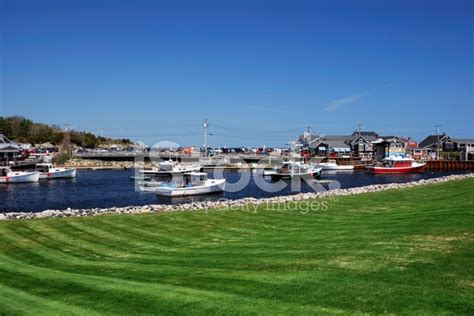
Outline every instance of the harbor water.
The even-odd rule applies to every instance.
[[[237,199],[247,197],[260,198],[314,191],[312,187],[303,181],[299,190],[294,191],[290,184],[275,192],[268,192],[257,185],[254,174],[249,171],[230,170],[222,172],[228,183],[248,182],[243,189],[236,192],[226,192],[210,195],[176,198],[159,197],[152,193],[135,190],[135,182],[129,178],[135,175],[134,170],[79,170],[76,179],[60,179],[33,183],[0,185],[0,212],[22,211],[35,212],[51,209],[59,210],[64,209],[119,207],[152,204],[168,204],[198,201],[213,201],[221,199]],[[418,174],[391,174],[375,175],[360,171],[352,172],[324,172],[321,181],[326,189],[333,187],[348,188],[357,187],[374,184],[401,183],[444,176],[455,173],[435,171]],[[273,183],[269,183],[270,188]]]

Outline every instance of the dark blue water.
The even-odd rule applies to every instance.
[[[134,205],[179,203],[195,201],[217,200],[222,198],[235,199],[246,197],[267,197],[313,191],[311,186],[303,182],[298,190],[293,191],[289,183],[282,189],[276,192],[267,192],[258,187],[251,172],[227,171],[223,173],[229,184],[240,181],[249,183],[239,192],[227,192],[209,195],[180,198],[171,198],[159,197],[152,193],[139,192],[135,190],[135,182],[129,178],[134,175],[134,170],[120,171],[103,171],[79,170],[76,179],[60,179],[31,184],[20,184],[0,185],[0,212],[13,211],[40,211],[48,209],[84,208],[96,208],[128,206]],[[322,180],[338,180],[330,185],[324,184],[324,188],[340,185],[341,188],[357,187],[371,184],[400,183],[443,176],[454,172],[428,172],[421,174],[393,175],[374,175],[363,172],[345,173],[331,173],[327,172],[322,175]],[[275,188],[278,184],[268,183],[269,188]],[[321,189],[318,185],[317,189]]]

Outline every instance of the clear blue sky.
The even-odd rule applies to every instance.
[[[40,1],[0,0],[1,50],[1,83],[0,116],[21,115],[36,121],[53,124],[70,123],[74,128],[111,136],[129,137],[151,144],[160,140],[173,140],[185,145],[203,145],[201,122],[206,117],[210,122],[210,145],[258,145],[281,146],[310,126],[314,132],[328,134],[351,133],[361,121],[364,130],[375,130],[382,134],[411,136],[418,140],[435,131],[434,125],[441,124],[442,130],[455,137],[474,137],[473,59],[474,53],[474,1],[224,1]]]

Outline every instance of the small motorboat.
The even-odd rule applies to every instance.
[[[188,173],[185,173],[181,179],[164,183],[157,186],[144,186],[140,188],[141,190],[155,193],[158,195],[172,197],[178,197],[196,195],[207,194],[224,191],[225,187],[225,179],[208,179],[207,173],[195,172]]]
[[[333,171],[342,170],[346,171],[347,170],[353,170],[355,166],[351,165],[338,165],[336,161],[336,160],[331,159],[326,162],[317,164],[316,166],[322,168],[322,170],[329,170]]]
[[[300,177],[312,177],[317,178],[321,177],[322,169],[321,167],[307,165],[299,162],[290,161],[288,162],[284,162],[281,167],[270,170],[263,170],[263,177],[269,177],[273,180],[287,179],[291,179]]]
[[[164,162],[160,162],[158,168],[146,169],[142,169],[137,171],[140,173],[146,175],[166,175],[181,174],[193,172],[198,172],[202,169],[200,164],[182,164],[171,161],[166,161]]]
[[[0,184],[5,183],[31,183],[38,182],[40,176],[39,172],[14,171],[12,171],[10,167],[0,167]]]
[[[399,157],[391,157],[383,159],[382,163],[367,166],[366,168],[367,172],[376,174],[399,173],[419,173],[423,172],[426,165],[426,163],[422,163],[416,162],[411,158]]]
[[[55,167],[50,163],[38,163],[36,166],[36,171],[40,173],[40,179],[48,179],[71,178],[75,178],[76,176],[76,169],[72,168],[59,167]]]

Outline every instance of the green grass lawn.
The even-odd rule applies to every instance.
[[[260,314],[416,313],[427,314],[474,314],[474,180],[470,179],[410,189],[343,197],[336,201],[326,200],[329,206],[326,211],[310,211],[305,214],[294,210],[222,211],[102,216],[97,217],[0,222],[0,314],[133,314],[137,313]]]

